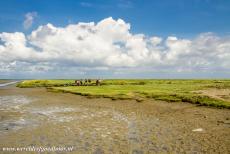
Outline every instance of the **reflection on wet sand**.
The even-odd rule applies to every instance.
[[[0,87],[3,87],[14,84],[20,82],[18,81],[11,81],[13,82],[0,83]]]

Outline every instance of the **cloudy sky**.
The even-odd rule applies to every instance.
[[[61,0],[51,0],[47,1],[43,0],[2,0],[0,3],[0,78],[230,78],[230,1],[224,0],[193,0],[189,1],[185,0],[149,0],[144,1],[138,0],[110,0],[106,1],[100,0],[89,1]]]

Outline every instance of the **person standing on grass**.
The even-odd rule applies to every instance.
[[[103,80],[101,79],[99,79],[99,84],[100,86]]]
[[[80,81],[78,79],[76,82],[77,87],[78,86],[80,86]]]
[[[101,85],[101,81],[103,80],[97,79],[96,81],[96,85],[99,86]]]
[[[96,86],[98,86],[99,82],[98,78],[96,81]]]
[[[91,79],[88,79],[89,86],[91,83]]]
[[[85,78],[84,85],[88,86],[88,80],[86,79]]]

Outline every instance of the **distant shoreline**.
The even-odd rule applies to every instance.
[[[2,83],[0,81],[0,87],[4,87],[10,85],[18,83],[20,81],[14,81],[10,82]]]

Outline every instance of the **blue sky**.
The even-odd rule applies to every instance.
[[[164,36],[173,35],[189,37],[204,32],[213,32],[218,33],[221,35],[225,35],[229,33],[230,21],[230,1],[226,0],[144,0],[94,0],[90,1],[85,0],[81,1],[75,0],[2,0],[0,3],[0,32],[6,32],[23,31],[22,21],[24,20],[24,15],[28,12],[38,12],[38,17],[32,28],[35,28],[39,25],[48,23],[49,22],[57,26],[63,26],[70,23],[95,21],[96,22],[107,17],[120,18],[132,24],[132,31],[135,33],[143,33],[147,35],[157,35]]]
[[[230,78],[230,1],[228,0],[91,0],[0,0],[0,78],[76,78],[80,77],[113,78]],[[70,73],[61,73],[66,69]]]

